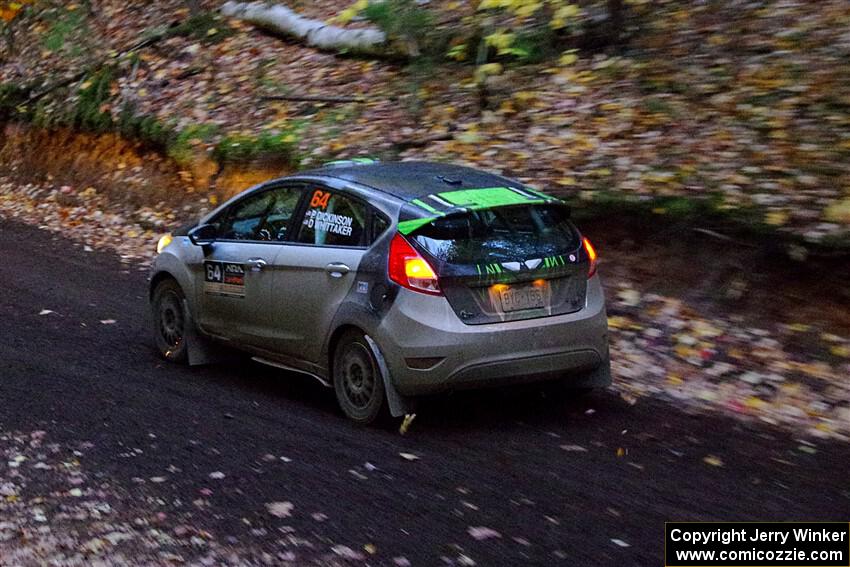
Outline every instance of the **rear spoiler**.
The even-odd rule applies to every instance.
[[[532,189],[507,186],[501,187],[466,189],[436,193],[413,199],[402,210],[397,230],[405,236],[438,218],[453,214],[499,207],[532,204],[560,204],[566,206],[563,201]]]

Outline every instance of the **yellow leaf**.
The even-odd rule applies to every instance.
[[[503,31],[499,31],[485,37],[485,43],[489,46],[495,47],[500,54],[505,50],[511,46],[515,39],[515,34]]]
[[[703,460],[706,464],[717,467],[721,467],[725,465],[719,457],[712,455],[707,455]]]
[[[497,63],[489,63],[487,64],[481,65],[477,68],[475,73],[476,81],[481,82],[489,76],[501,74],[503,68],[501,64]]]
[[[829,350],[833,355],[844,358],[850,358],[850,347],[843,345],[835,345]]]
[[[560,57],[559,61],[560,65],[565,66],[570,66],[574,64],[578,61],[578,56],[574,49],[566,52]]]

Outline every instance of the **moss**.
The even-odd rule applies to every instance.
[[[256,136],[238,134],[225,136],[217,145],[213,153],[214,159],[221,164],[250,161],[277,161],[289,164],[295,164],[299,161],[296,154],[298,139],[299,141],[298,127],[279,133],[263,132]]]
[[[216,125],[205,124],[188,126],[176,134],[167,148],[167,152],[168,156],[179,164],[184,165],[190,163],[194,157],[194,145],[198,143],[202,143],[206,144],[210,143],[218,136],[219,130]]]
[[[107,103],[111,96],[110,91],[114,76],[112,67],[104,67],[89,75],[81,85],[77,104],[70,121],[72,126],[97,133],[102,133],[112,129],[113,121],[110,113],[104,110],[103,106]]]
[[[72,10],[74,11],[63,10],[55,17],[43,39],[43,44],[46,50],[55,52],[61,50],[66,44],[70,36],[79,35],[86,30],[86,24],[84,11],[80,10]]]

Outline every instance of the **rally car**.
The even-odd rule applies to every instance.
[[[197,364],[213,361],[225,345],[250,354],[260,362],[308,374],[334,388],[341,411],[358,423],[372,422],[386,406],[394,416],[409,413],[417,396],[445,391],[528,381],[556,380],[577,390],[605,386],[611,382],[605,301],[597,270],[597,252],[570,221],[570,209],[559,200],[504,177],[469,168],[440,163],[351,160],[271,181],[243,192],[207,215],[196,226],[162,238],[152,270],[150,293],[157,349],[168,361]]]

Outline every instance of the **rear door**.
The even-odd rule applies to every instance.
[[[203,282],[198,289],[199,323],[206,332],[249,346],[263,347],[274,323],[271,312],[275,259],[289,236],[290,222],[297,209],[302,193],[301,186],[273,186],[232,204],[217,220],[218,236],[204,259],[202,268]]]
[[[356,282],[357,272],[369,240],[371,211],[364,202],[351,195],[315,183],[306,188],[304,212],[299,217],[297,234],[293,243],[282,247],[276,258],[272,293],[276,324],[272,343],[276,352],[318,363],[322,345],[337,310]]]

